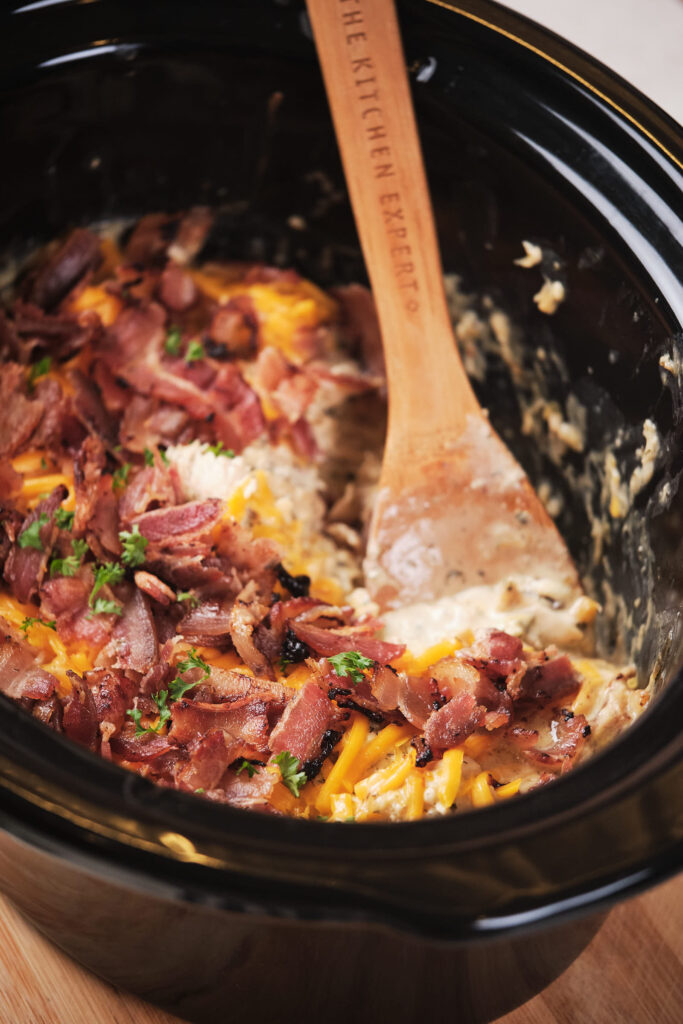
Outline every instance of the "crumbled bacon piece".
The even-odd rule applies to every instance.
[[[315,682],[309,681],[302,686],[287,706],[279,722],[271,732],[269,743],[270,750],[274,755],[287,750],[302,763],[313,759],[319,754],[323,736],[332,721],[335,707]]]
[[[52,309],[69,292],[88,271],[96,267],[101,260],[100,243],[98,236],[86,229],[78,228],[73,231],[40,268],[31,281],[28,294],[29,300],[46,309]]]
[[[405,644],[394,644],[378,640],[366,635],[354,632],[342,634],[332,629],[324,629],[308,623],[292,620],[291,627],[296,635],[317,653],[326,656],[331,656],[348,651],[358,651],[366,657],[384,664],[399,658],[405,651]]]
[[[54,521],[53,515],[68,493],[66,487],[59,485],[28,514],[7,557],[3,574],[19,601],[27,602],[37,593],[45,574],[52,547],[57,534],[57,527]],[[27,531],[42,522],[36,534],[39,547],[31,545],[22,546],[22,537],[27,536]]]

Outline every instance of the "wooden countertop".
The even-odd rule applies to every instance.
[[[617,907],[587,949],[555,982],[528,1003],[499,1020],[498,1024],[679,1024],[682,1018],[683,994],[683,875],[648,893]],[[111,987],[70,960],[33,929],[6,900],[0,898],[0,1024],[174,1024],[178,1019]]]

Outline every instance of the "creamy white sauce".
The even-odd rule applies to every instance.
[[[591,640],[588,628],[598,609],[598,605],[588,597],[578,596],[566,585],[556,580],[514,576],[495,584],[468,588],[456,594],[428,602],[420,602],[384,613],[384,640],[406,643],[411,653],[417,656],[438,643],[455,638],[469,630],[495,628],[523,638],[536,648],[553,644],[568,650],[590,650]]]

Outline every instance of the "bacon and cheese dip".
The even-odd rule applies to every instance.
[[[494,804],[563,774],[634,720],[650,694],[632,688],[632,672],[591,657],[591,625],[598,608],[588,597],[573,601],[552,580],[512,579],[380,616],[362,585],[363,533],[380,462],[385,417],[384,384],[379,334],[369,293],[353,284],[328,295],[293,272],[252,264],[208,264],[200,259],[212,216],[199,208],[183,216],[149,215],[118,241],[80,229],[48,249],[23,276],[0,324],[2,416],[0,420],[0,690],[47,726],[149,780],[234,806],[327,821],[411,820]]]

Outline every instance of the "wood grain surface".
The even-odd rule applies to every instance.
[[[683,1012],[683,875],[664,885],[615,909],[588,948],[554,983],[522,1007],[500,1019],[498,1024],[680,1024]],[[10,904],[0,898],[0,1024],[173,1024],[177,1019],[111,987],[71,961],[30,926]]]

